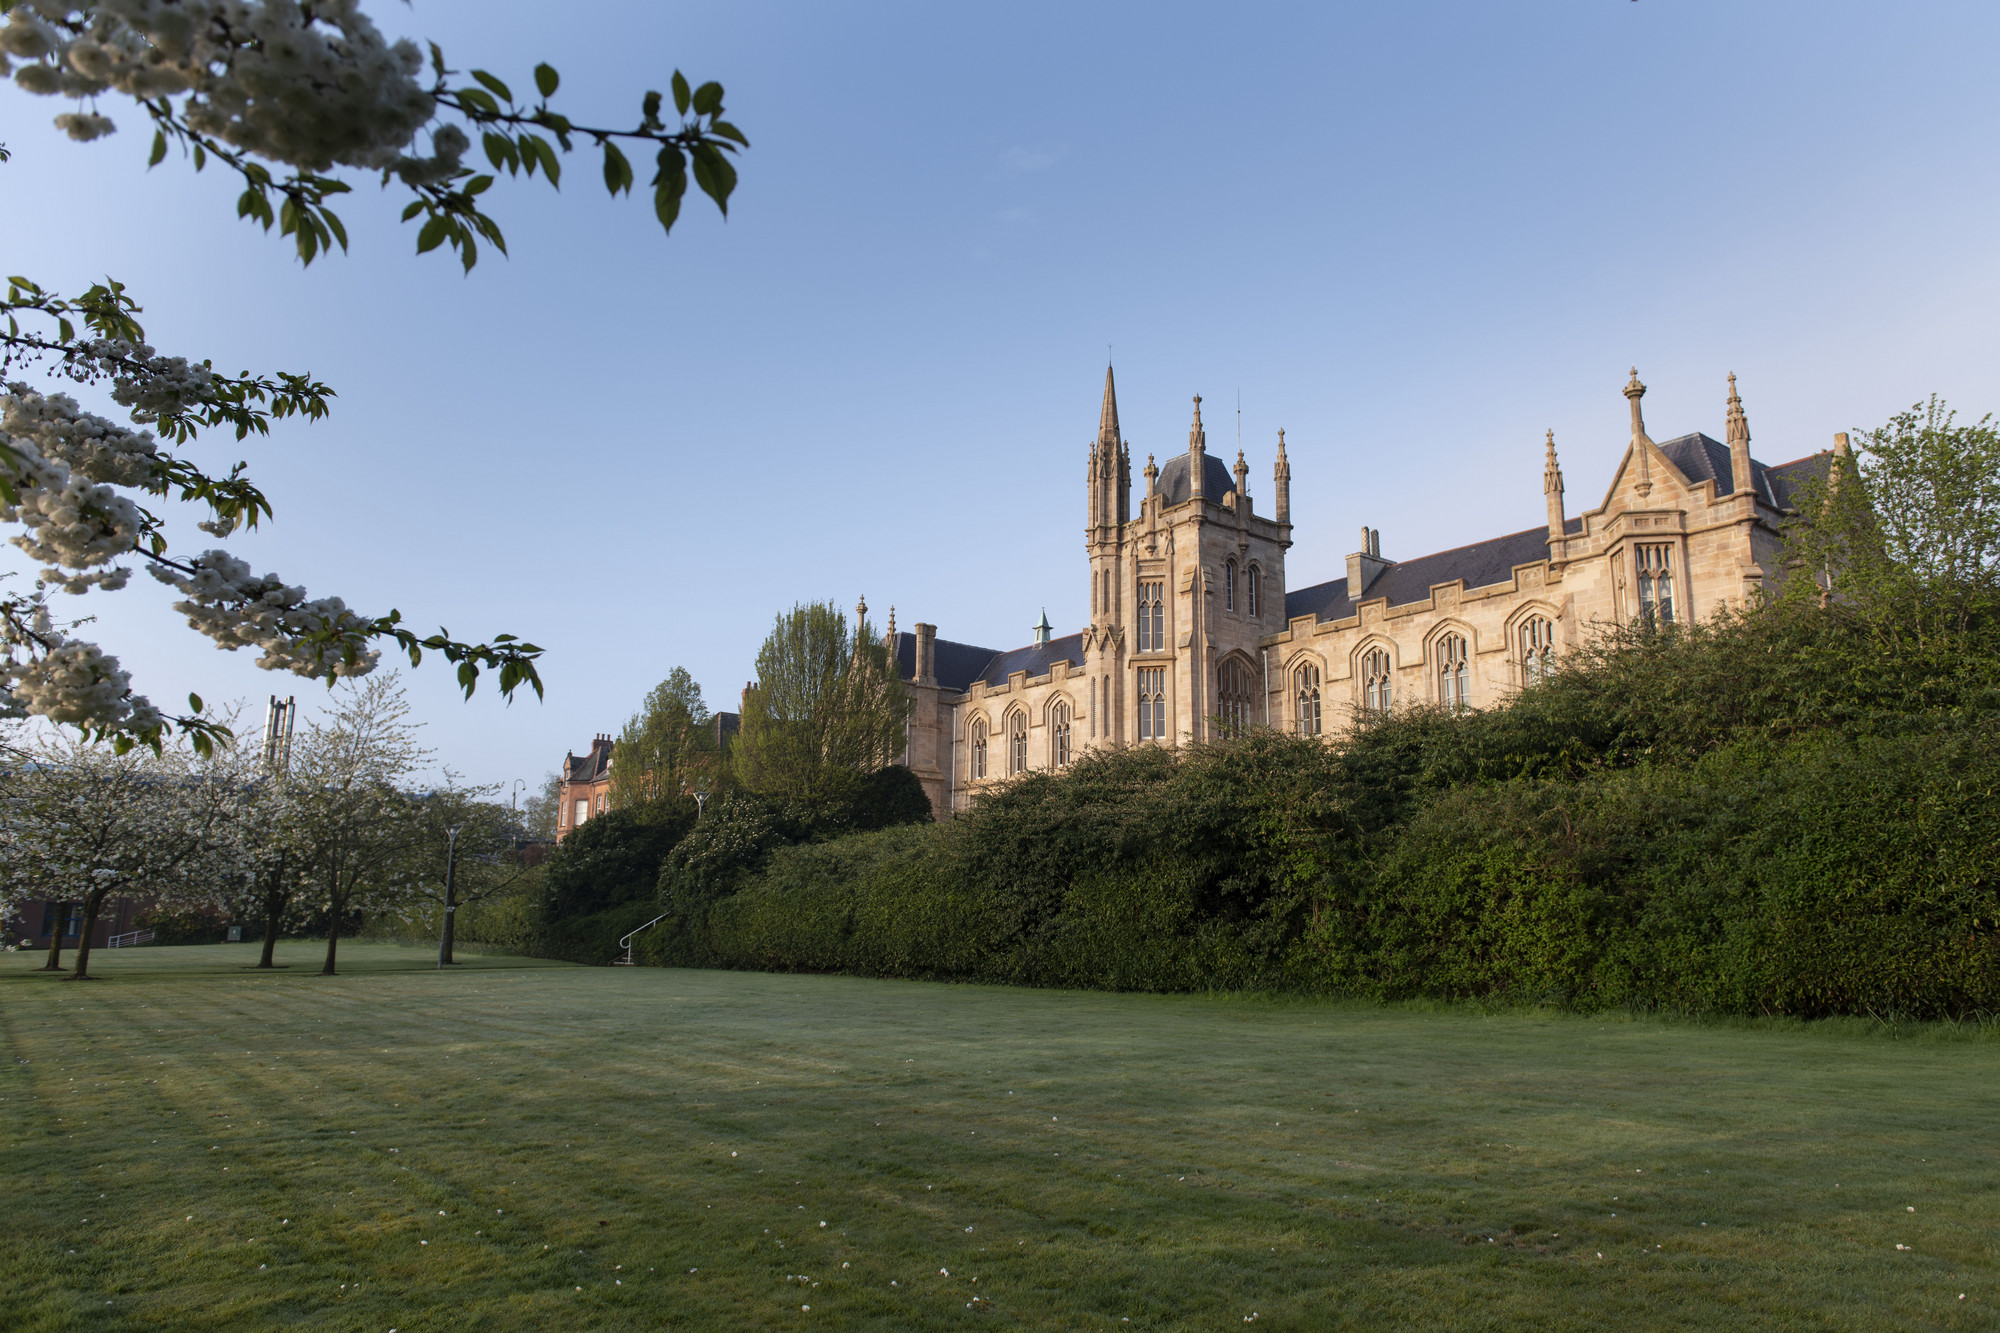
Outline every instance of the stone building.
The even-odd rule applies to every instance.
[[[1292,540],[1291,473],[1282,430],[1277,442],[1270,513],[1255,509],[1241,451],[1232,466],[1209,454],[1197,396],[1186,450],[1159,466],[1149,457],[1134,515],[1129,447],[1120,433],[1113,375],[1107,370],[1099,428],[1087,452],[1085,541],[1091,620],[1081,631],[1053,638],[1045,614],[1030,646],[1001,651],[940,639],[929,622],[889,637],[915,698],[905,762],[918,774],[940,816],[965,807],[977,791],[1024,771],[1060,768],[1093,747],[1196,742],[1251,724],[1310,734],[1335,734],[1361,712],[1423,703],[1482,708],[1502,701],[1602,623],[1682,620],[1741,605],[1776,575],[1781,519],[1799,482],[1825,468],[1825,452],[1771,467],[1751,458],[1749,425],[1731,375],[1723,442],[1698,432],[1656,443],[1647,432],[1637,371],[1626,386],[1632,438],[1598,505],[1570,515],[1551,432],[1543,472],[1547,524],[1408,560],[1383,556],[1378,533],[1366,529],[1340,577],[1294,584],[1284,564]]]

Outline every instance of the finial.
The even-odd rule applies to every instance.
[[[1728,374],[1727,378],[1730,389],[1729,399],[1732,403],[1738,401],[1737,385],[1737,378],[1733,371]]]
[[[868,610],[864,594],[860,598],[857,604],[856,611],[857,622],[865,617]]]
[[[1247,467],[1243,450],[1239,448],[1238,458],[1237,463],[1239,467]]]
[[[887,632],[892,641],[896,634],[896,627],[895,608],[892,603],[888,619]]]
[[[1647,387],[1639,380],[1635,366],[1630,370],[1630,379],[1623,391],[1625,395],[1635,401],[1644,395]]]
[[[1547,453],[1547,457],[1550,462],[1555,462],[1556,454],[1553,438],[1553,431],[1551,427],[1546,433]]]
[[[1285,451],[1285,428],[1278,428],[1278,449],[1281,454]]]

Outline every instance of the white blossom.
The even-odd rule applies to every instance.
[[[326,678],[367,674],[379,661],[379,651],[364,646],[359,635],[369,622],[348,609],[340,597],[308,599],[304,588],[286,585],[278,575],[257,575],[245,561],[214,548],[189,561],[192,574],[156,564],[150,568],[155,578],[187,594],[187,599],[174,604],[192,626],[228,649],[256,647],[264,650],[257,664],[267,670],[287,670],[302,676]],[[308,642],[305,637],[331,632],[338,636],[322,642]]]

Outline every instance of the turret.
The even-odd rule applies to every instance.
[[[1249,498],[1247,490],[1247,480],[1249,469],[1243,452],[1240,448],[1233,471],[1235,480],[1237,504],[1240,511],[1246,514],[1249,512]]]
[[[1754,492],[1750,452],[1750,431],[1736,386],[1736,377],[1732,372],[1727,376],[1730,390],[1727,402],[1726,438],[1729,451],[1732,479],[1732,493]]]

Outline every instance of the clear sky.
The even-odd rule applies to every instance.
[[[203,455],[249,461],[276,501],[277,524],[237,548],[289,580],[468,638],[510,630],[546,647],[547,702],[459,701],[442,662],[410,678],[431,746],[478,781],[534,780],[627,718],[648,686],[684,664],[719,708],[732,708],[773,615],[802,599],[867,600],[964,642],[1017,647],[1044,606],[1060,634],[1086,620],[1083,469],[1110,344],[1136,466],[1185,448],[1190,395],[1204,395],[1210,449],[1234,460],[1238,395],[1252,497],[1268,513],[1274,432],[1284,426],[1294,467],[1292,586],[1336,576],[1366,523],[1398,559],[1541,523],[1542,432],[1555,429],[1573,513],[1597,502],[1626,439],[1625,370],[1640,368],[1653,437],[1722,429],[1726,373],[1738,373],[1759,459],[1794,459],[1936,391],[1975,416],[1998,407],[2000,8],[1989,4],[1567,0],[1546,3],[829,5],[375,0],[376,19],[526,87],[537,59],[557,65],[572,118],[622,121],[676,68],[726,84],[731,117],[753,140],[728,222],[692,196],[677,231],[662,239],[645,200],[607,201],[592,161],[571,158],[563,190],[505,181],[489,195],[514,250],[465,276],[394,221],[402,199],[361,181],[345,208],[355,250],[300,271],[287,244],[234,220],[232,181],[172,161],[147,174],[139,116],[107,102],[121,134],[76,146],[48,127],[61,103],[0,90],[6,268],[72,290],[108,271],[133,286],[156,345],[234,369],[308,369],[340,392],[332,419]],[[96,633],[156,700],[325,696],[322,686],[264,674],[180,627],[165,589],[144,578],[98,602]]]

